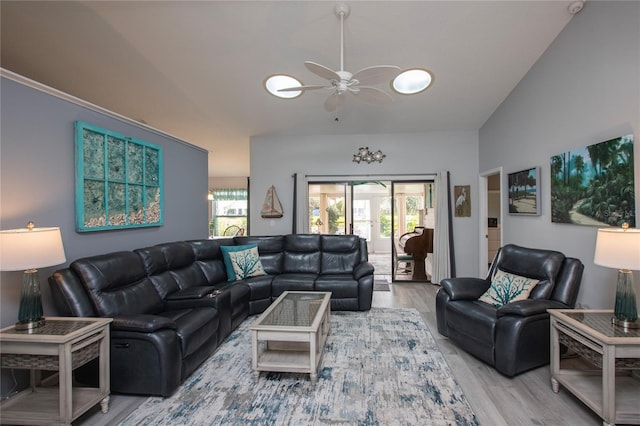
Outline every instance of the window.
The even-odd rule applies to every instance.
[[[247,225],[248,195],[247,189],[242,188],[238,189],[214,189],[212,192],[213,196],[212,207],[212,219],[210,223],[210,235],[213,237],[228,236],[234,236],[240,234],[246,234]]]

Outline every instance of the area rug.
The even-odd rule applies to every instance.
[[[251,366],[251,348],[249,327],[256,317],[246,320],[199,369],[169,398],[151,397],[119,424],[123,426],[144,425],[436,425],[479,425],[478,421],[430,333],[416,310],[374,308],[367,312],[332,312],[331,333],[328,338],[316,385],[311,385],[308,375],[287,373],[262,373],[257,383],[253,381]]]
[[[385,281],[374,281],[373,290],[374,291],[384,291],[389,292],[390,290],[389,284]]]

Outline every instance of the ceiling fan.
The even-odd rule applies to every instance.
[[[350,13],[349,5],[338,4],[333,8],[336,15],[340,20],[341,27],[340,42],[340,70],[335,71],[325,66],[309,61],[304,62],[305,67],[313,73],[328,80],[328,84],[322,85],[305,85],[280,89],[277,91],[288,92],[327,89],[331,92],[324,104],[325,111],[335,111],[344,101],[347,92],[362,101],[374,104],[387,104],[393,102],[393,98],[386,92],[370,85],[378,84],[390,81],[400,73],[400,67],[388,65],[381,65],[364,68],[353,74],[344,69],[344,20]]]

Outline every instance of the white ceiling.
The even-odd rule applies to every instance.
[[[429,68],[436,78],[428,91],[412,96],[393,95],[395,102],[387,106],[370,105],[351,98],[338,112],[328,113],[323,108],[326,91],[308,92],[294,100],[281,100],[270,95],[261,87],[265,77],[278,72],[296,76],[306,84],[323,84],[322,79],[307,71],[302,62],[308,60],[339,70],[340,24],[333,11],[334,1],[125,1],[34,2],[1,0],[1,67],[137,120],[209,150],[209,176],[249,176],[249,137],[256,135],[408,133],[459,130],[478,130],[536,61],[572,17],[566,8],[572,1],[350,1],[351,14],[345,21],[345,69],[352,72],[374,65]]]

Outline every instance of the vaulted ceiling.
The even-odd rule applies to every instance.
[[[314,61],[336,70],[340,68],[340,22],[333,11],[335,1],[1,1],[1,67],[147,124],[209,150],[209,176],[247,176],[249,172],[249,137],[259,135],[406,133],[479,129],[571,19],[567,1],[350,1],[351,14],[345,21],[345,69],[353,72],[372,65],[396,65],[401,68],[422,67],[432,71],[436,80],[426,92],[410,96],[393,94],[394,104],[383,106],[373,105],[351,98],[333,114],[322,109],[327,91],[310,91],[293,100],[281,100],[265,92],[262,81],[271,74],[282,73],[296,76],[305,84],[323,84],[324,80],[305,69],[303,61]]]

